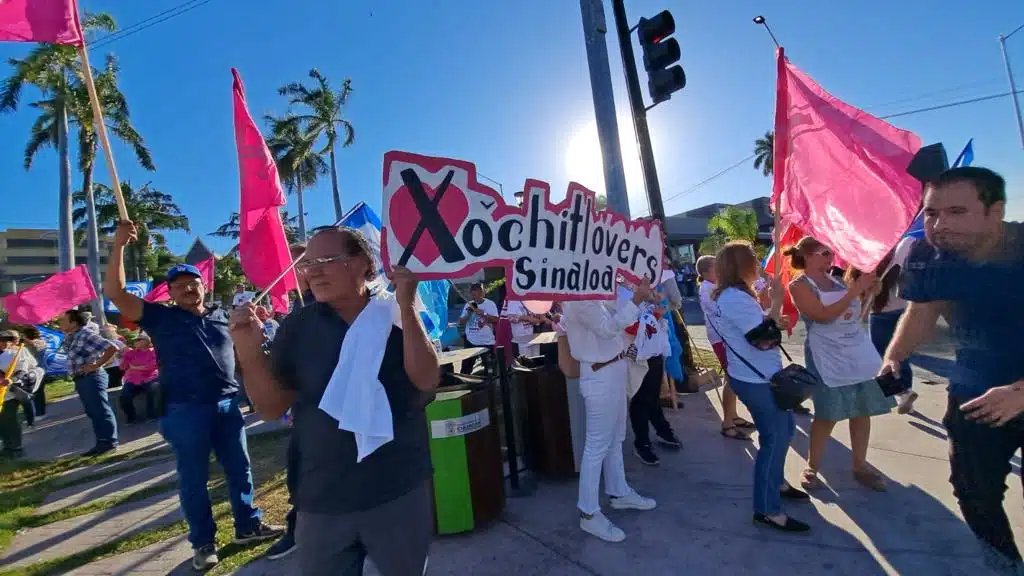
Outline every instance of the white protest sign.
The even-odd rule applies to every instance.
[[[403,265],[424,279],[465,278],[486,267],[505,267],[507,291],[514,299],[529,300],[555,299],[564,300],[614,299],[619,275],[632,282],[661,278],[664,246],[660,221],[630,221],[610,211],[596,211],[595,193],[576,183],[570,183],[564,201],[551,203],[549,184],[536,180],[526,180],[523,207],[506,205],[498,192],[477,181],[475,166],[470,162],[392,151],[384,155],[382,258],[386,270]]]

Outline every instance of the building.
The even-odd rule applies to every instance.
[[[709,235],[708,224],[713,216],[728,206],[753,210],[757,218],[759,231],[758,241],[767,245],[771,243],[774,218],[770,210],[768,197],[759,197],[745,202],[733,205],[717,203],[707,205],[675,215],[666,217],[665,228],[670,255],[673,260],[692,263],[700,256],[698,248],[702,241]]]
[[[40,282],[58,270],[58,231],[45,229],[18,229],[10,228],[0,233],[0,295],[5,295],[31,286]],[[105,270],[111,238],[101,238],[99,244],[101,273]],[[87,264],[88,251],[84,241],[75,250],[75,264]]]

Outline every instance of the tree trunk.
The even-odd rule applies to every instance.
[[[92,184],[93,176],[93,161],[86,161],[83,173],[83,188],[85,192],[87,208],[87,231],[86,235],[88,251],[87,263],[89,272],[94,284],[98,298],[91,303],[92,311],[101,326],[106,323],[104,312],[101,277],[99,261],[99,251],[98,226],[94,193]]]
[[[343,215],[337,176],[335,149],[333,144],[333,142],[330,149],[330,165],[334,205],[335,205],[336,221],[340,221]]]
[[[306,229],[304,209],[304,205],[303,190],[301,182],[297,177],[296,179],[296,184],[295,188],[297,197],[298,213],[298,240],[304,243],[306,240]]]
[[[72,220],[72,196],[70,187],[71,173],[71,167],[68,149],[68,125],[67,112],[63,102],[58,99],[56,112],[57,118],[57,131],[59,166],[59,215],[58,262],[60,271],[66,271],[71,269],[75,266],[74,249],[74,234]]]

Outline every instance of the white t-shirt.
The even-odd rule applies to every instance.
[[[465,327],[466,340],[471,344],[477,346],[493,346],[496,342],[493,326],[471,310],[468,302],[462,313],[461,318],[469,317]],[[498,316],[498,312],[495,302],[485,299],[477,305],[481,313],[491,316]]]
[[[717,301],[717,313],[709,319],[727,344],[728,370],[729,376],[745,382],[758,383],[767,383],[769,378],[783,368],[779,350],[775,348],[768,350],[760,350],[749,343],[744,335],[764,322],[765,314],[757,300],[745,292],[731,287],[723,291]],[[738,353],[764,375],[759,377],[736,355]]]
[[[513,342],[520,343],[525,343],[530,341],[534,336],[534,329],[533,325],[529,323],[511,322],[511,330]],[[525,316],[530,315],[529,311],[521,301],[506,300],[505,307],[501,317],[518,316]]]
[[[710,316],[717,317],[718,304],[712,298],[712,294],[717,285],[709,280],[704,280],[701,284],[699,290],[699,295],[700,305],[705,318]],[[707,336],[709,343],[713,345],[722,342],[721,338],[715,328],[713,328],[709,322],[705,321]]]
[[[916,239],[912,237],[906,237],[899,242],[895,248],[892,260],[888,267],[879,278],[883,278],[894,266],[900,266],[900,275],[905,268],[907,259]],[[891,289],[888,301],[881,312],[889,312],[906,309],[908,303],[898,296],[898,281]]]

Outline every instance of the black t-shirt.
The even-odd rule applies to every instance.
[[[319,409],[319,403],[337,364],[342,343],[349,327],[327,304],[316,302],[294,312],[283,321],[271,348],[271,361],[275,374],[283,385],[298,392],[293,411],[295,441],[301,454],[298,505],[300,509],[322,513],[341,514],[370,509],[395,499],[423,485],[432,472],[425,409],[432,396],[415,388],[403,367],[403,342],[401,329],[393,327],[387,342],[378,378],[385,389],[393,415],[394,439],[358,463],[354,434],[338,429],[338,421]]]

